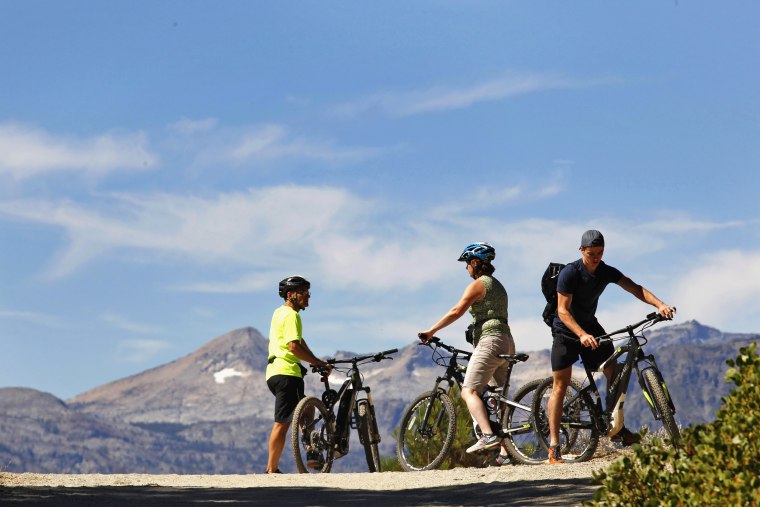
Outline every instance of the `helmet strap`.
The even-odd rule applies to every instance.
[[[299,312],[305,308],[301,306],[300,306],[297,300],[297,296],[291,296],[286,299],[286,304],[292,308],[297,312]]]

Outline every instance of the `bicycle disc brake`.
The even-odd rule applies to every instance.
[[[334,389],[330,389],[325,391],[322,395],[322,401],[327,408],[332,407],[338,398],[338,393]]]

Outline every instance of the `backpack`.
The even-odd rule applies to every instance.
[[[557,309],[557,282],[559,274],[565,266],[565,264],[551,262],[546,269],[541,280],[541,289],[547,302],[542,314],[543,320],[547,325],[551,327],[555,318]]]

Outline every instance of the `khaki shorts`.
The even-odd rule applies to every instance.
[[[487,336],[481,337],[468,363],[463,386],[481,393],[487,385],[502,386],[505,381],[509,364],[507,360],[499,358],[498,354],[515,354],[515,346],[511,334],[496,336]]]

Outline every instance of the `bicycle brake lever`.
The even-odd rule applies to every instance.
[[[398,351],[397,347],[396,349],[390,349],[379,353],[375,355],[374,360],[375,362],[379,362],[384,359],[393,359],[393,357],[392,357],[387,354],[392,354],[398,352]]]

